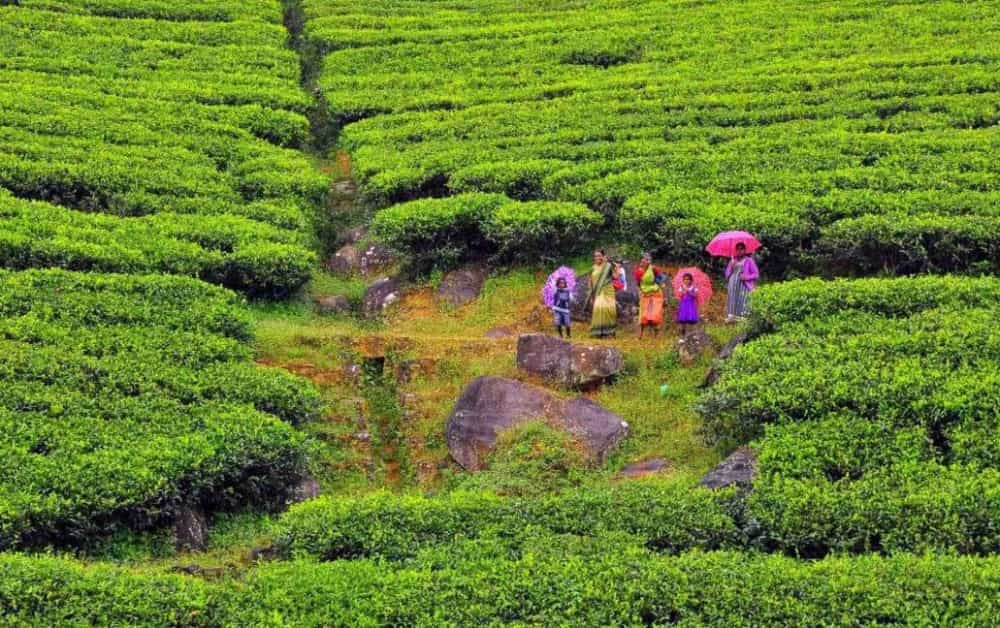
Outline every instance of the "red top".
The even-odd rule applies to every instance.
[[[637,284],[641,283],[643,275],[645,274],[647,267],[638,266],[634,271],[634,276]],[[657,276],[665,274],[661,268],[652,265],[654,276]]]

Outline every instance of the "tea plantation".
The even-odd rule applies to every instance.
[[[1000,606],[1000,52],[1000,2],[893,1],[491,0],[0,0],[0,577],[0,626],[279,626],[680,625],[684,626],[995,625]],[[705,328],[716,348],[733,339],[731,358],[682,361],[674,329],[650,341],[618,337],[624,365],[616,382],[583,394],[628,419],[630,434],[617,451],[591,465],[543,425],[502,438],[483,472],[466,472],[450,458],[444,426],[459,391],[476,376],[526,378],[513,364],[517,333],[552,331],[537,290],[555,264],[587,269],[588,247],[607,246],[628,257],[648,249],[667,265],[712,264],[702,249],[716,231],[745,228],[760,237],[763,280],[746,323],[723,327],[718,302],[705,312]],[[433,302],[445,272],[471,262],[492,273],[470,306]],[[756,456],[753,482],[710,490],[698,478],[738,447]],[[394,307],[372,317],[365,290],[385,272],[406,286]],[[345,245],[388,257],[344,272],[329,253]],[[653,454],[668,459],[655,477],[630,479],[624,468]],[[176,537],[190,512],[207,526],[201,543],[185,547]],[[321,311],[333,291],[343,312]],[[332,233],[362,225],[357,238]]]

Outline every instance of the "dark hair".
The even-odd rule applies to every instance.
[[[685,273],[682,279],[691,279],[693,282],[693,275],[690,273]]]
[[[603,256],[606,256],[605,250],[600,248],[594,250],[594,253],[599,253]]]
[[[746,246],[744,242],[738,242],[735,247],[737,249],[741,249],[741,248],[745,250],[746,248]]]
[[[556,287],[560,284],[564,284],[568,285],[568,283],[565,277],[558,277],[556,283]]]

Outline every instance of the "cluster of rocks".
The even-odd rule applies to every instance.
[[[541,420],[556,428],[565,430],[580,442],[592,460],[599,462],[628,434],[628,424],[619,417],[592,401],[583,397],[567,400],[560,399],[544,389],[506,378],[486,376],[475,379],[467,386],[457,401],[447,423],[446,437],[451,455],[465,470],[481,469],[484,458],[495,446],[498,434],[503,431],[531,421]]]

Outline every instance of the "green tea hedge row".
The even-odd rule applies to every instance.
[[[130,273],[160,272],[193,276],[259,296],[281,296],[297,289],[308,280],[316,257],[297,242],[301,235],[235,216],[202,216],[159,214],[137,218],[121,218],[82,213],[43,203],[22,201],[5,195],[0,187],[0,266],[15,269],[58,267],[70,270]]]
[[[246,502],[267,503],[284,494],[304,467],[303,437],[289,425],[317,417],[320,407],[319,394],[309,383],[278,370],[258,368],[250,363],[249,324],[234,295],[192,279],[68,273],[50,270],[0,274],[0,380],[0,449],[10,465],[0,484],[0,548],[40,545],[78,546],[122,527],[143,528],[161,523],[184,504],[203,504],[210,510],[233,507]]]
[[[634,483],[613,487],[587,488],[556,496],[540,498],[501,498],[485,493],[453,493],[439,499],[378,493],[361,497],[325,497],[295,506],[284,516],[276,546],[284,555],[307,556],[328,560],[364,557],[375,557],[396,560],[414,556],[420,549],[491,534],[516,538],[537,527],[554,533],[592,536],[604,532],[621,532],[635,535],[648,547],[675,552],[694,547],[709,549],[731,546],[739,541],[739,531],[726,510],[732,494],[695,490],[688,481],[665,484]]]
[[[815,278],[766,284],[755,292],[750,325],[758,333],[781,329],[786,325],[812,318],[821,318],[851,312],[861,312],[893,318],[903,318],[931,309],[953,304],[958,307],[988,308],[1000,303],[1000,279],[992,277],[917,276],[913,277],[823,280]]]
[[[734,553],[692,553],[674,557],[657,556],[613,542],[585,544],[542,536],[525,553],[509,556],[490,546],[474,546],[424,560],[402,569],[365,561],[318,564],[302,562],[261,564],[245,581],[210,582],[180,575],[138,573],[106,565],[85,565],[58,557],[0,556],[0,610],[19,625],[124,624],[139,626],[295,625],[299,626],[464,625],[666,625],[788,626],[896,624],[903,625],[989,625],[996,614],[1000,587],[1000,567],[995,559],[900,555],[801,561],[784,557]]]
[[[914,425],[938,427],[995,416],[997,393],[989,391],[1000,363],[1000,338],[994,333],[996,306],[987,308],[926,310],[909,318],[891,320],[860,313],[785,325],[779,333],[762,337],[740,348],[722,368],[721,380],[697,403],[708,439],[732,448],[760,435],[763,424],[815,420],[840,411],[851,411],[865,417],[885,420],[899,426]]]
[[[164,0],[18,0],[17,6],[88,15],[98,15],[122,18],[151,18],[170,21],[210,21],[225,22],[239,20],[258,20],[280,24],[281,18],[280,6],[278,0],[250,0],[243,2],[232,0],[197,0],[180,5]]]
[[[499,194],[473,193],[438,199],[426,199],[399,204],[379,211],[372,222],[373,232],[388,245],[408,256],[419,267],[449,267],[461,261],[493,255],[502,260],[522,259],[548,259],[579,248],[581,244],[590,241],[603,222],[600,215],[579,204],[551,202],[517,202]]]
[[[777,15],[770,4],[756,1],[734,8],[723,39],[709,43],[697,33],[719,30],[713,5],[640,2],[629,5],[555,3],[527,6],[494,1],[474,8],[463,4],[336,3],[306,0],[304,38],[325,56],[318,82],[332,119],[344,125],[340,143],[350,152],[363,197],[376,208],[431,195],[498,192],[521,201],[581,202],[619,226],[619,237],[695,262],[705,241],[719,229],[751,228],[767,242],[763,266],[771,273],[885,269],[898,274],[919,270],[990,271],[999,204],[996,192],[998,59],[989,49],[989,12],[979,5],[896,6],[887,12],[873,6],[837,5],[816,12],[793,6]],[[670,22],[676,28],[650,32],[648,23]],[[797,45],[819,35],[821,48]]]

